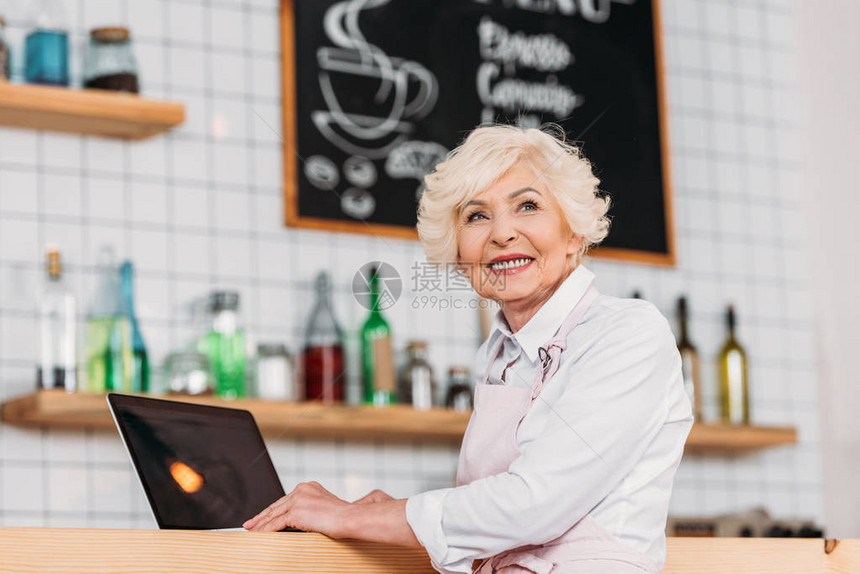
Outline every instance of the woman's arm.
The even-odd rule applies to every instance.
[[[406,519],[406,499],[394,499],[381,491],[374,491],[352,504],[337,497],[315,481],[298,484],[295,489],[243,524],[244,528],[254,531],[277,531],[289,526],[307,531],[319,532],[335,539],[354,539],[417,547],[421,546]]]

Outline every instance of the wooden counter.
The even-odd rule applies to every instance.
[[[145,572],[176,573],[279,573],[290,574],[319,573],[434,573],[428,558],[423,549],[411,549],[357,541],[336,541],[315,533],[271,533],[96,529],[8,528],[0,528],[0,572],[89,572],[112,573]]]
[[[335,541],[318,534],[84,529],[0,528],[0,572],[85,572],[260,573],[390,573],[429,574],[433,572],[424,550],[353,541]],[[715,574],[860,573],[860,540],[709,538],[669,538],[668,558],[663,574]]]

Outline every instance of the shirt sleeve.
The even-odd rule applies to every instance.
[[[544,428],[537,438],[520,446],[520,454],[506,472],[474,481],[468,485],[418,494],[407,501],[407,521],[440,572],[470,572],[471,562],[521,545],[545,543],[560,536],[615,489],[640,459],[668,418],[668,401],[671,385],[680,384],[680,360],[673,336],[664,317],[652,306],[642,306],[613,313],[596,335],[569,348],[561,355],[573,363],[569,369],[562,369],[550,384],[564,384],[568,386],[552,406]]]

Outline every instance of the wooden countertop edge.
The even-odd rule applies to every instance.
[[[667,538],[667,559],[663,574],[762,574],[802,573],[807,574],[831,573],[836,574],[855,574],[860,571],[860,539],[850,539],[746,538]]]
[[[0,528],[0,572],[166,572],[323,573],[433,573],[429,559],[423,550],[357,541],[337,541],[315,533],[270,533],[60,528],[6,528]],[[860,572],[860,540],[741,538],[668,538],[668,556],[663,574],[745,574],[757,574],[790,572],[846,574]]]
[[[413,572],[417,574],[434,572],[424,550],[358,541],[337,541],[316,533],[269,533],[160,530],[83,529],[77,528],[5,528],[0,530],[0,572],[61,572],[95,571],[107,573],[118,572],[232,572],[255,573],[275,572],[288,573],[331,572],[380,573]]]

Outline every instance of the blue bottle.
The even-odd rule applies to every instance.
[[[30,21],[34,23],[34,28],[27,36],[25,42],[25,81],[29,83],[57,86],[69,86],[69,45],[68,34],[65,29],[66,23],[61,3],[56,0],[38,0],[34,3]]]

